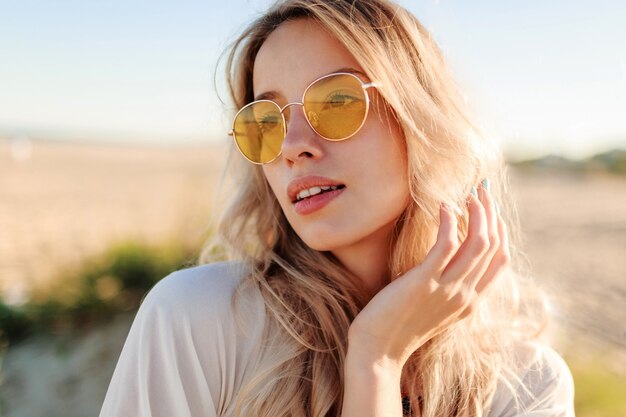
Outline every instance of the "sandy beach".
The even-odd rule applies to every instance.
[[[32,288],[46,285],[56,268],[76,262],[105,248],[117,240],[133,237],[155,243],[171,238],[194,242],[204,236],[214,200],[214,191],[224,166],[225,146],[213,145],[189,147],[127,146],[82,143],[32,142],[30,151],[17,155],[14,143],[4,139],[0,145],[0,291],[8,301],[19,300]],[[517,203],[525,241],[523,247],[529,258],[535,275],[553,297],[553,307],[563,320],[607,342],[626,347],[626,319],[623,307],[626,296],[626,178],[607,175],[574,175],[537,169],[529,171],[511,169],[511,190]]]
[[[35,142],[17,149],[10,141],[0,140],[0,291],[6,301],[17,303],[32,289],[46,287],[57,270],[101,251],[119,239],[134,238],[157,243],[169,239],[197,242],[204,236],[214,203],[214,191],[224,165],[224,147],[202,146],[179,148]],[[584,354],[588,347],[616,356],[615,364],[626,363],[626,255],[626,177],[603,175],[576,175],[539,170],[523,171],[511,168],[511,190],[517,203],[524,235],[524,248],[536,278],[547,292],[557,321],[561,326],[556,343],[560,351],[572,356]],[[13,416],[53,415],[41,410],[64,410],[62,416],[85,415],[99,406],[132,317],[125,315],[87,335],[79,337],[69,349],[33,340],[6,354],[2,369],[4,383],[0,400],[7,403],[2,415]],[[94,360],[103,365],[93,369]],[[53,392],[48,389],[50,385],[58,387]]]
[[[0,291],[6,300],[18,302],[30,289],[45,286],[55,270],[62,266],[79,262],[86,257],[103,250],[118,240],[132,238],[158,243],[171,238],[180,241],[195,241],[203,235],[210,211],[213,188],[223,166],[222,150],[215,146],[176,148],[57,143],[51,142],[33,142],[27,156],[15,157],[19,154],[9,141],[0,141],[0,228],[2,236],[0,240]]]

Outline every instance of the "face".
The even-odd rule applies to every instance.
[[[376,105],[371,105],[365,123],[355,135],[343,141],[331,142],[320,137],[306,122],[302,106],[292,105],[287,114],[287,134],[282,145],[282,154],[275,161],[261,166],[266,178],[291,226],[306,244],[316,250],[337,252],[368,241],[389,239],[395,221],[408,204],[409,194],[404,143],[398,125],[390,124],[392,118],[379,114]],[[313,20],[299,19],[283,23],[271,33],[260,49],[254,63],[253,84],[255,97],[268,92],[273,92],[272,100],[282,107],[287,103],[300,102],[305,89],[315,79],[343,68],[364,72],[347,49]],[[306,188],[317,193],[318,186],[323,192],[294,203],[294,193]],[[376,88],[368,88],[370,99],[376,100]],[[364,74],[356,73],[365,82],[371,82]]]

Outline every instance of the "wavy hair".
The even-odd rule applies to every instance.
[[[439,206],[442,201],[458,213],[459,239],[467,235],[468,214],[465,201],[470,189],[482,178],[492,179],[491,191],[509,230],[512,262],[473,314],[437,335],[415,352],[402,370],[402,385],[407,388],[413,412],[424,417],[455,416],[484,416],[499,382],[508,387],[515,399],[518,373],[514,345],[537,338],[544,330],[547,318],[542,297],[527,272],[527,261],[519,247],[520,237],[516,209],[507,191],[508,177],[507,166],[499,150],[473,122],[468,104],[454,81],[443,56],[427,29],[408,11],[388,0],[282,0],[273,5],[266,13],[251,23],[227,49],[226,76],[234,111],[253,100],[252,76],[255,58],[263,42],[281,23],[294,19],[313,19],[343,44],[371,79],[380,83],[378,109],[400,126],[406,144],[411,201],[396,222],[389,261],[387,282],[422,261],[434,243],[439,225]],[[245,261],[249,271],[240,284],[258,286],[267,310],[266,342],[269,349],[255,376],[237,395],[235,414],[239,416],[340,416],[342,406],[344,378],[343,374],[349,324],[370,299],[357,280],[330,252],[319,252],[308,247],[290,226],[259,167],[231,155],[229,165],[237,175],[236,190],[218,226],[219,244],[228,249],[228,256]],[[213,261],[215,242],[206,243],[198,263]]]

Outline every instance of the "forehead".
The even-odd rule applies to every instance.
[[[304,89],[313,80],[341,68],[349,67],[363,71],[349,51],[331,34],[324,29],[320,24],[310,19],[302,18],[282,23],[270,34],[259,50],[254,63],[253,76],[253,88],[255,97],[263,93],[271,91],[290,101],[296,101],[300,99]]]

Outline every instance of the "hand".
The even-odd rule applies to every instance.
[[[395,365],[402,367],[412,353],[428,340],[446,328],[475,311],[480,301],[498,276],[502,274],[510,261],[506,228],[502,218],[496,213],[493,200],[488,190],[481,186],[477,196],[469,195],[469,221],[467,238],[459,245],[456,217],[442,205],[440,209],[440,224],[436,241],[422,263],[397,278],[376,294],[354,320],[349,329],[349,349],[374,360],[393,361]]]

